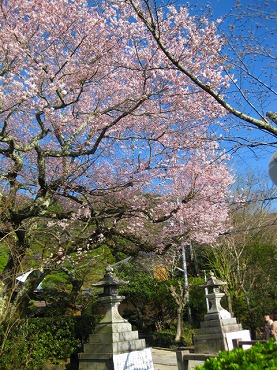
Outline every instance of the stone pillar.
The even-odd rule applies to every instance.
[[[135,365],[139,361],[143,368],[151,370],[153,368],[152,359],[152,355],[149,359],[149,351],[145,351],[145,339],[139,339],[137,331],[132,331],[131,324],[120,315],[118,311],[119,303],[126,297],[118,296],[118,286],[128,283],[119,280],[114,276],[112,267],[107,267],[105,276],[99,283],[92,285],[96,287],[103,287],[105,292],[100,295],[98,302],[104,307],[106,313],[105,316],[95,328],[95,333],[89,336],[89,342],[84,345],[84,352],[79,354],[79,370],[115,370],[114,365],[115,357],[119,362],[117,355],[121,355],[125,362],[131,358]],[[128,365],[128,369],[135,369],[132,365]],[[146,365],[144,366],[144,360]],[[130,355],[125,355],[133,353]]]

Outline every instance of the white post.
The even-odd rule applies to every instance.
[[[191,311],[189,295],[189,290],[188,277],[187,270],[186,255],[184,242],[182,240],[182,260],[183,268],[184,282],[184,286],[187,291],[187,309],[188,319],[190,323],[191,321]]]
[[[206,302],[207,312],[209,312],[209,301],[207,297],[208,292],[208,288],[206,286],[205,288],[205,292]],[[206,270],[203,270],[204,274],[205,284],[207,279],[206,274]]]

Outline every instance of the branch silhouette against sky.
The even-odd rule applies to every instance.
[[[129,0],[133,7],[152,35],[157,44],[176,68],[187,76],[198,86],[209,94],[231,114],[223,118],[224,129],[228,128],[228,133],[223,129],[221,140],[229,140],[224,145],[234,156],[234,164],[237,160],[236,169],[252,166],[254,170],[267,168],[270,157],[275,150],[277,129],[276,124],[277,98],[276,75],[276,18],[277,5],[276,1],[246,1],[226,2],[218,0],[193,2],[189,5],[190,13],[198,18],[200,28],[203,24],[205,15],[209,20],[215,20],[217,30],[224,42],[221,52],[223,71],[229,78],[230,86],[227,92],[223,94],[209,85],[202,76],[194,73],[188,68],[176,54],[171,46],[165,42],[164,30],[160,26],[159,7],[164,6],[166,2],[157,2],[145,1],[137,2]],[[187,6],[190,2],[176,1],[175,6]],[[214,129],[217,135],[220,132],[217,125]]]

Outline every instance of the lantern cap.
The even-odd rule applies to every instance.
[[[98,282],[99,283],[92,284],[92,286],[97,287],[99,287],[120,286],[128,284],[128,281],[124,281],[119,279],[115,276],[113,272],[113,268],[111,266],[107,266],[106,269],[106,274],[105,274],[103,279]]]
[[[227,285],[227,283],[222,281],[221,280],[216,278],[213,272],[211,271],[209,275],[211,276],[209,278],[202,287],[209,288],[217,288],[215,287],[223,286]]]

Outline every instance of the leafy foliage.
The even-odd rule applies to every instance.
[[[159,331],[163,329],[165,325],[169,325],[176,316],[171,312],[175,312],[174,302],[168,290],[168,283],[165,281],[156,281],[150,273],[138,267],[131,264],[124,264],[117,273],[118,276],[129,282],[129,283],[120,289],[120,293],[126,297],[126,301],[132,304],[133,309],[129,310],[125,314],[133,325],[144,331]]]
[[[274,340],[270,340],[265,344],[257,343],[248,350],[244,350],[240,348],[227,352],[228,351],[220,352],[218,358],[210,358],[206,360],[204,366],[197,366],[195,370],[254,370],[271,369],[273,370],[277,368],[277,345]]]
[[[203,321],[204,315],[206,314],[207,310],[206,302],[205,297],[205,293],[203,287],[200,286],[204,284],[204,279],[199,277],[189,277],[189,280],[188,278],[190,288],[189,293],[190,293],[189,300],[191,311],[192,320],[195,327],[199,327],[200,322]]]
[[[261,338],[262,333],[257,328],[263,326],[262,319],[265,312],[276,314],[276,302],[277,293],[275,281],[277,272],[276,255],[276,230],[275,223],[276,215],[266,208],[254,202],[257,196],[255,191],[248,184],[249,194],[246,202],[236,207],[232,217],[232,230],[227,234],[221,237],[213,248],[206,248],[204,252],[207,264],[206,269],[214,271],[217,277],[227,282],[226,296],[228,296],[228,310],[234,313],[234,315],[243,326],[250,329],[253,339],[257,338]],[[264,187],[261,187],[259,193],[262,193]],[[205,264],[205,259],[202,263]]]
[[[178,304],[171,294],[171,288],[179,290],[179,284],[183,285],[183,278],[170,278],[170,274],[164,274],[164,280],[155,279],[160,276],[154,268],[151,272],[147,270],[147,265],[149,261],[149,255],[145,260],[143,265],[130,263],[121,265],[116,274],[125,280],[129,281],[128,285],[121,287],[120,292],[126,297],[126,301],[131,304],[124,312],[124,316],[134,325],[140,330],[145,333],[147,344],[151,346],[170,347],[192,345],[192,337],[195,330],[193,323],[183,322],[183,327],[180,339],[176,340],[176,333],[178,326]],[[193,317],[198,324],[198,317],[202,317],[205,309],[205,301],[203,293],[203,289],[199,289],[200,279],[196,278],[192,280],[193,285],[191,291],[191,307],[196,308]],[[184,309],[182,315],[183,321],[186,320],[186,309]],[[154,267],[156,265],[152,260]]]
[[[182,346],[191,346],[193,345],[192,340],[194,333],[195,335],[195,330],[190,324],[186,323],[185,322],[183,333],[179,341],[177,343],[176,340],[176,330],[174,327],[169,329],[163,329],[162,331],[153,333],[148,338],[147,336],[146,341],[147,345],[155,347],[170,348],[176,348]]]
[[[38,370],[43,369],[44,364],[48,362],[53,364],[57,364],[64,361],[72,355],[80,350],[81,343],[85,341],[92,330],[94,326],[95,322],[93,318],[89,316],[82,317],[56,317],[49,318],[38,318],[21,320],[15,325],[11,329],[9,337],[6,341],[0,357],[0,369],[13,370],[17,368],[23,368],[27,370]],[[4,338],[3,330],[0,334],[1,343]]]
[[[0,271],[1,273],[6,265],[8,258],[8,246],[6,244],[2,243],[0,245]]]

